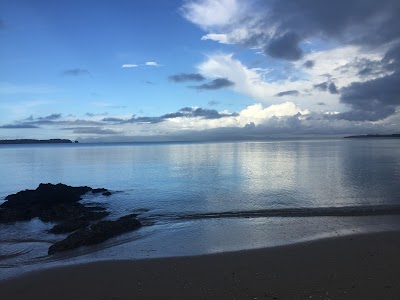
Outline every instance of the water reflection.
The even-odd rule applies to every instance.
[[[253,143],[168,144],[162,145],[154,145],[72,146],[68,147],[56,146],[0,148],[0,175],[2,179],[0,186],[0,197],[22,189],[34,188],[41,182],[64,183],[74,185],[86,185],[124,191],[123,195],[116,196],[115,205],[134,206],[155,208],[160,211],[191,212],[263,209],[277,207],[305,207],[338,206],[368,204],[395,204],[399,198],[399,189],[396,188],[400,177],[400,149],[398,140],[364,141],[337,140],[335,141],[296,141]]]

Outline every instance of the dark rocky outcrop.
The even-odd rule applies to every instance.
[[[53,228],[49,230],[50,233],[57,234],[69,233],[88,226],[90,224],[88,220],[78,219],[72,219],[70,220],[66,220],[59,224],[56,224]]]
[[[40,184],[36,190],[26,190],[7,196],[5,201],[0,207],[0,223],[10,223],[20,221],[27,221],[33,218],[38,218],[44,222],[54,222],[58,223],[48,232],[58,234],[74,232],[65,239],[52,245],[48,251],[49,254],[72,249],[85,245],[97,244],[122,233],[134,230],[143,225],[135,218],[138,214],[132,214],[122,217],[115,221],[102,221],[92,224],[90,224],[110,214],[106,209],[100,206],[86,205],[80,203],[81,196],[89,192],[106,196],[110,196],[111,192],[106,189],[102,188],[93,189],[87,186],[73,187],[62,184]]]
[[[138,216],[135,214],[131,214],[126,216],[122,217],[117,220],[113,221],[101,221],[95,224],[90,225],[89,227],[80,229],[69,235],[68,237],[61,241],[57,242],[51,246],[48,251],[49,255],[62,251],[71,250],[77,248],[81,246],[97,244],[103,242],[108,239],[121,234],[127,232],[137,229],[141,227],[141,223],[134,217]]]
[[[112,193],[106,189],[104,188],[96,188],[98,189],[93,189],[92,192],[93,194],[97,194],[100,193],[104,196],[110,196]]]
[[[88,222],[101,219],[109,214],[104,208],[98,207],[88,207],[79,202],[81,200],[81,196],[94,189],[86,186],[77,187],[73,187],[62,184],[40,184],[36,190],[25,190],[5,197],[6,201],[0,207],[0,223],[8,223],[20,221],[27,221],[33,218],[38,218],[42,221],[47,222],[61,222],[50,231],[57,233],[71,232],[83,226],[87,226]],[[110,192],[105,189],[100,189],[104,192]]]
[[[104,188],[94,188],[96,189],[92,189],[92,192],[93,194],[102,193],[108,192],[108,190]]]

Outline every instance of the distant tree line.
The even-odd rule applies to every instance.
[[[365,135],[361,135],[347,136],[343,138],[400,138],[400,134],[386,134],[382,135],[376,134],[369,134]]]
[[[11,139],[9,140],[0,140],[0,144],[54,144],[73,143],[78,143],[78,141],[72,142],[71,140],[65,139],[50,139],[46,140],[28,139]]]

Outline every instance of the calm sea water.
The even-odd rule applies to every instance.
[[[0,146],[0,202],[8,195],[24,189],[34,189],[41,183],[62,183],[77,186],[105,187],[115,192],[111,197],[87,196],[83,201],[101,203],[112,212],[110,219],[133,212],[142,212],[141,217],[154,220],[154,225],[118,237],[103,244],[49,257],[46,256],[48,245],[64,237],[45,233],[53,224],[45,224],[37,220],[10,225],[0,225],[0,278],[5,278],[31,269],[58,264],[82,262],[93,260],[135,258],[200,254],[271,246],[355,232],[391,230],[400,228],[400,216],[331,216],[331,212],[339,212],[344,208],[351,207],[356,211],[374,207],[389,209],[394,206],[400,206],[400,140],[390,139],[360,139],[354,140],[342,139],[338,140],[314,140],[228,143],[175,144],[37,145]]]

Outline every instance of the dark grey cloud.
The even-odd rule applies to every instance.
[[[372,65],[378,66],[382,70],[390,74],[386,75],[374,79],[363,82],[354,82],[340,90],[341,95],[340,100],[351,107],[351,111],[339,115],[336,117],[348,120],[364,120],[375,121],[384,119],[395,113],[396,109],[400,104],[400,43],[392,45],[380,62],[372,62]],[[370,66],[371,62],[361,60],[361,64]]]
[[[15,124],[8,124],[2,125],[1,124],[0,129],[27,129],[38,128],[40,127],[30,124],[22,123],[19,123]]]
[[[31,121],[27,121],[23,123],[28,124],[36,126],[44,125],[49,126],[90,126],[101,125],[104,123],[97,121],[87,120],[83,119],[69,120],[53,119],[40,118],[36,118]]]
[[[64,130],[71,130],[76,134],[87,134],[106,135],[111,135],[120,134],[120,132],[110,129],[105,129],[101,127],[70,127],[68,128],[61,128]]]
[[[375,121],[382,120],[386,118],[395,113],[395,107],[391,106],[384,106],[382,107],[377,107],[377,108],[373,110],[357,109],[353,109],[347,112],[342,113],[334,115],[331,116],[331,118],[342,120],[355,121]]]
[[[169,80],[176,82],[180,82],[195,81],[204,81],[206,78],[200,74],[196,73],[182,73],[170,76],[169,75]]]
[[[348,86],[341,89],[341,102],[350,105],[352,109],[352,111],[342,114],[338,117],[349,120],[367,120],[374,121],[383,119],[393,114],[396,110],[396,106],[400,105],[400,72],[396,72],[387,76],[364,82],[357,82],[353,83]]]
[[[326,37],[331,37],[343,42],[360,44],[377,45],[388,42],[399,36],[400,28],[400,22],[398,19],[400,8],[399,0],[355,0],[349,1],[343,0],[331,1],[309,0],[274,0],[273,8],[274,12],[273,18],[280,20],[280,27],[287,30],[294,30],[300,35],[305,38],[311,35],[321,34]]]
[[[282,92],[276,94],[275,96],[279,97],[288,96],[298,96],[300,95],[299,91],[295,90],[291,90]]]
[[[291,61],[297,60],[303,57],[303,50],[300,45],[308,39],[313,38],[323,39],[350,45],[357,45],[369,48],[391,43],[400,37],[400,0],[354,0],[350,1],[344,0],[329,1],[313,0],[256,0],[251,2],[255,11],[262,16],[255,25],[254,18],[250,17],[241,20],[241,26],[246,25],[250,28],[256,28],[244,42],[245,45],[261,47],[267,55]],[[270,33],[272,27],[275,34]]]
[[[303,55],[303,51],[301,49],[299,44],[301,39],[296,33],[292,32],[287,32],[282,35],[277,37],[272,38],[269,42],[264,48],[264,52],[272,57],[276,58],[287,59],[285,60],[295,61],[301,59]]]
[[[230,114],[220,113],[216,110],[212,109],[197,108],[187,107],[183,107],[179,111],[172,113],[165,114],[160,116],[151,117],[145,116],[137,117],[139,116],[133,116],[129,119],[121,121],[117,121],[116,124],[133,123],[145,123],[154,124],[163,122],[169,119],[182,118],[194,118],[199,117],[205,119],[218,119],[226,117],[233,117],[239,114],[235,113]]]
[[[339,92],[334,82],[330,82],[326,81],[328,82],[322,82],[324,83],[317,84],[313,86],[314,88],[321,91],[328,92],[331,94],[338,94]]]
[[[179,112],[182,112],[184,117],[201,117],[205,119],[218,119],[226,117],[233,117],[239,115],[236,113],[228,114],[220,113],[217,111],[213,109],[193,108],[186,107],[181,109]]]
[[[356,57],[352,62],[345,65],[336,69],[338,70],[342,73],[348,73],[349,71],[353,72],[353,70],[357,70],[356,71],[361,77],[372,76],[380,76],[383,72],[384,74],[385,70],[386,64],[381,61],[376,61],[378,60],[373,61],[365,58],[360,58]]]
[[[316,62],[312,60],[308,60],[302,65],[306,68],[311,69],[314,67],[315,63]]]
[[[212,100],[208,102],[208,105],[211,106],[216,106],[220,104],[220,102],[218,101]]]
[[[112,117],[107,117],[109,118],[104,118],[100,121],[107,122],[113,122],[117,123],[120,122],[124,122],[124,119]]]
[[[224,88],[229,87],[234,85],[235,84],[231,81],[225,78],[217,78],[208,83],[202,84],[203,85],[192,86],[190,87],[199,90],[215,90]]]
[[[316,83],[313,87],[318,90],[323,91],[325,91],[325,93],[328,89],[328,82],[322,82],[324,83],[317,84]]]
[[[3,126],[1,128],[17,129],[22,128],[20,129],[27,128],[39,128],[42,126],[87,126],[104,125],[103,122],[94,121],[82,119],[70,120],[66,120],[62,118],[62,114],[56,113],[43,117],[33,117],[32,115],[22,120],[17,120],[12,124],[1,125]]]
[[[62,116],[62,114],[61,113],[54,113],[52,114],[44,117],[40,117],[35,120],[41,121],[45,121],[54,120],[60,119]]]
[[[129,124],[137,123],[141,123],[154,124],[163,122],[165,119],[161,117],[146,117],[148,116],[141,117],[133,116],[132,118],[117,122],[116,124],[126,124],[131,123]]]
[[[331,82],[328,87],[328,90],[330,94],[337,94],[339,93],[336,86],[334,82]]]
[[[318,102],[317,105],[321,106],[325,106],[327,104],[323,102]]]
[[[64,70],[62,73],[63,76],[75,76],[90,75],[90,72],[88,70],[79,68],[74,68],[72,69]]]

